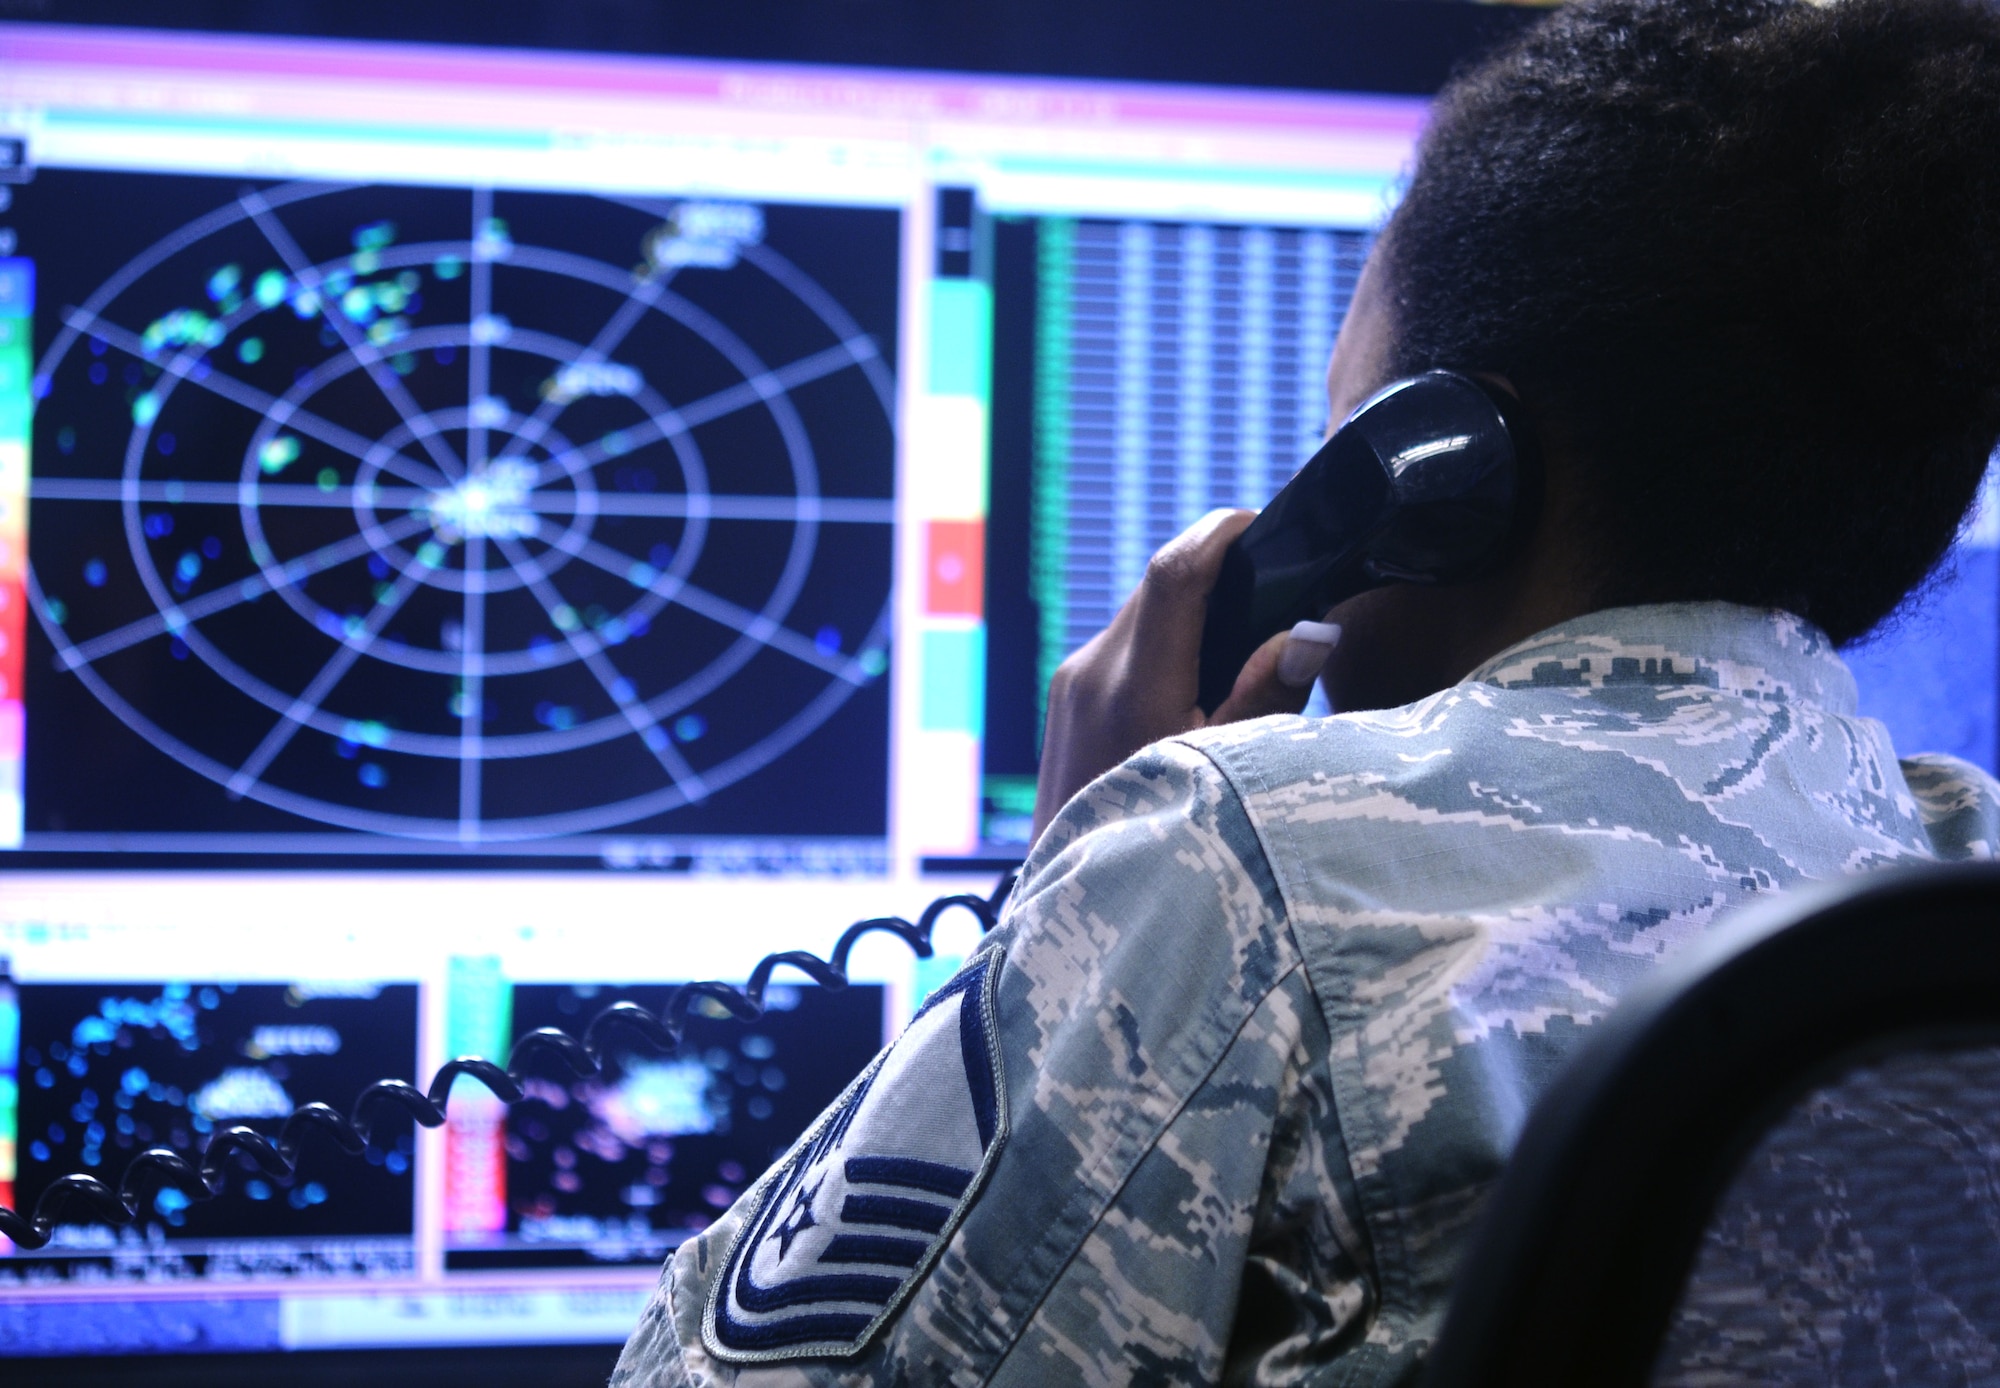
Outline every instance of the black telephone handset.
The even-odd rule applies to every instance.
[[[1436,584],[1469,580],[1498,566],[1523,542],[1540,506],[1541,463],[1519,401],[1505,390],[1458,372],[1437,370],[1387,386],[1355,410],[1227,550],[1219,581],[1209,598],[1200,656],[1198,697],[1202,710],[1212,713],[1227,697],[1246,660],[1265,640],[1303,620],[1319,620],[1329,608],[1365,590],[1397,582]]]

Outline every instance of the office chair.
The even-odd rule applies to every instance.
[[[1798,891],[1745,912],[1663,969],[1610,1013],[1538,1103],[1475,1231],[1423,1381],[1427,1387],[1977,1383],[2000,1379],[2000,863],[1899,869]]]

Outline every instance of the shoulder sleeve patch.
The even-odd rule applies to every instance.
[[[928,999],[903,1034],[855,1081],[749,1198],[752,1203],[710,1289],[702,1327],[706,1349],[721,1361],[741,1364],[853,1356],[892,1318],[926,1273],[974,1201],[1005,1141],[1008,1120],[993,1002],[1003,952],[989,948]]]

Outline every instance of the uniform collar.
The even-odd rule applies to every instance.
[[[1605,609],[1559,624],[1505,650],[1474,670],[1465,680],[1507,688],[1550,687],[1603,688],[1624,685],[1705,687],[1740,697],[1820,705],[1836,715],[1853,715],[1858,704],[1854,680],[1829,638],[1814,625],[1788,612],[1715,602],[1652,605]]]

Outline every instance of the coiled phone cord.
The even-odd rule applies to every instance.
[[[434,1128],[443,1125],[452,1084],[460,1075],[473,1079],[510,1107],[524,1099],[522,1060],[540,1054],[552,1055],[578,1077],[602,1073],[608,1035],[623,1030],[660,1053],[678,1048],[691,1009],[699,999],[712,1000],[738,1021],[751,1022],[763,1015],[765,993],[774,970],[788,965],[829,990],[846,987],[849,952],[864,935],[880,931],[900,938],[920,960],[932,957],[931,935],[939,917],[956,908],[972,912],[984,934],[995,926],[1014,881],[1010,872],[987,898],[963,893],[932,900],[914,924],[897,916],[856,921],[842,933],[828,961],[804,950],[768,954],[756,964],[743,988],[719,981],[690,982],[677,987],[660,1016],[630,1002],[614,1002],[592,1017],[581,1039],[552,1026],[529,1031],[514,1042],[505,1068],[480,1056],[453,1058],[438,1070],[425,1091],[401,1079],[381,1079],[363,1088],[346,1115],[322,1101],[303,1104],[287,1118],[274,1139],[242,1123],[221,1127],[209,1139],[198,1168],[170,1147],[149,1148],[131,1159],[115,1191],[93,1176],[76,1172],[53,1181],[37,1198],[31,1218],[0,1205],[0,1233],[26,1251],[44,1248],[68,1208],[85,1211],[68,1222],[107,1221],[120,1227],[131,1223],[160,1188],[173,1187],[192,1202],[211,1200],[223,1192],[230,1154],[245,1153],[264,1175],[291,1177],[306,1133],[318,1131],[351,1157],[364,1153],[373,1130],[369,1111],[385,1104],[409,1114],[419,1126]]]

